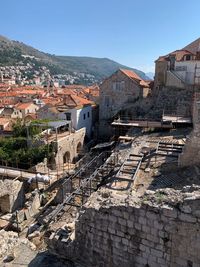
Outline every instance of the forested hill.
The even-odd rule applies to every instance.
[[[110,75],[118,69],[121,68],[132,69],[107,58],[80,57],[72,56],[57,56],[42,52],[32,47],[20,42],[10,40],[0,35],[0,66],[10,66],[30,63],[35,66],[35,68],[42,66],[46,66],[50,71],[52,75],[58,74],[75,73],[86,73],[92,75],[99,81]],[[136,69],[133,69],[139,76],[144,79],[148,79],[144,72]]]

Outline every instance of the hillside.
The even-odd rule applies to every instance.
[[[57,56],[42,52],[32,47],[20,42],[10,40],[0,35],[0,66],[12,66],[21,65],[32,64],[36,70],[42,66],[46,66],[50,71],[51,75],[66,74],[79,73],[83,73],[88,74],[94,76],[97,81],[100,81],[114,72],[120,68],[132,69],[107,58],[80,57],[72,56]],[[135,72],[144,79],[148,79],[144,72],[136,69],[133,69]]]

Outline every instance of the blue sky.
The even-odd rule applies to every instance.
[[[12,39],[21,41],[45,52],[61,55],[92,56],[95,57],[107,57],[125,65],[138,68],[146,72],[154,71],[154,60],[159,56],[183,47],[187,44],[200,37],[199,17],[200,4],[200,0],[191,0],[190,2],[185,0],[91,0],[1,0],[0,7],[1,12],[0,19],[0,34]]]

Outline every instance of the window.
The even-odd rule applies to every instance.
[[[105,106],[109,107],[110,105],[110,100],[109,96],[105,96],[104,101]]]
[[[88,119],[90,117],[90,113],[88,112],[87,116],[88,114]]]
[[[84,114],[83,117],[84,121],[86,118],[86,114]]]
[[[71,119],[71,113],[67,112],[69,113],[65,113],[66,117],[66,120],[70,121]]]
[[[113,91],[118,91],[126,89],[125,88],[125,81],[116,81],[118,82],[113,82]]]
[[[120,84],[120,89],[123,90],[125,89],[125,81],[122,81]]]
[[[113,91],[117,90],[116,89],[116,82],[113,82]]]
[[[186,55],[185,58],[186,62],[187,61],[191,60],[191,55]]]

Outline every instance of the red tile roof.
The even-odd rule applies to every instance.
[[[27,102],[29,103],[19,103],[15,105],[16,108],[21,110],[25,110],[25,109],[29,108],[30,105],[35,105],[31,102]]]
[[[140,85],[144,87],[149,87],[148,83],[141,78],[140,79],[139,75],[137,75],[134,71],[125,69],[120,69],[120,71],[121,71],[130,78],[138,82],[139,82]]]
[[[172,52],[167,55],[159,57],[156,61],[160,61],[159,62],[168,60],[169,56],[171,55],[175,56],[176,60],[176,61],[180,61],[184,59],[182,58],[186,55],[191,55],[195,56],[196,55],[187,50],[183,49],[184,50],[177,50]]]

